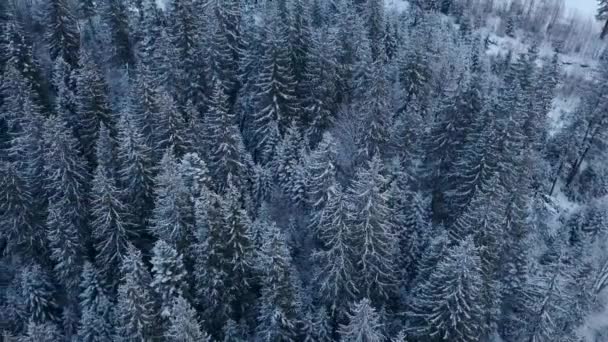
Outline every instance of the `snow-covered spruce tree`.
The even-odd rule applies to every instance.
[[[392,182],[390,192],[390,204],[392,215],[391,221],[394,226],[399,250],[396,262],[400,273],[400,279],[401,285],[407,286],[417,276],[417,264],[420,260],[422,255],[422,251],[425,240],[429,238],[431,226],[430,215],[430,201],[419,191],[410,191],[407,187],[404,173],[397,174],[397,179]]]
[[[479,61],[478,47],[474,45],[472,53],[470,69],[471,73],[470,80],[466,85],[459,87],[453,96],[439,113],[431,128],[431,132],[426,141],[427,161],[435,172],[431,177],[434,183],[434,190],[439,192],[444,191],[449,179],[448,175],[458,155],[458,151],[462,150],[472,130],[472,125],[482,113],[484,104],[483,99],[484,73]]]
[[[181,296],[177,296],[173,301],[169,310],[169,326],[165,334],[166,341],[175,342],[192,341],[209,342],[211,341],[210,337],[202,330],[199,322],[198,322],[196,310],[192,307],[188,301]]]
[[[269,223],[264,228],[262,241],[263,245],[259,255],[258,265],[261,276],[262,291],[258,309],[256,334],[261,339],[267,341],[295,341],[298,335],[298,326],[301,316],[300,288],[291,256],[288,249],[285,236],[274,223]]]
[[[348,234],[352,251],[352,261],[355,266],[355,282],[361,295],[370,299],[379,304],[386,302],[396,292],[396,277],[395,261],[397,246],[394,237],[394,229],[391,224],[390,217],[388,183],[384,173],[384,168],[379,157],[375,156],[367,165],[359,168],[346,197],[350,230]]]
[[[135,47],[135,54],[137,63],[137,67],[147,67],[154,70],[157,65],[160,61],[155,60],[154,56],[158,56],[157,51],[161,45],[158,42],[161,30],[160,25],[159,9],[155,0],[142,0],[141,12],[137,21],[137,25],[135,29],[135,34],[139,36],[138,42]]]
[[[481,263],[483,284],[481,296],[482,300],[481,304],[484,309],[484,319],[485,329],[490,329],[495,325],[499,311],[501,289],[502,285],[499,281],[500,260],[502,259],[505,248],[505,226],[502,224],[505,216],[504,195],[502,188],[495,181],[491,186],[492,191],[478,192],[471,202],[468,208],[455,222],[451,231],[454,241],[460,241],[467,236],[471,236],[479,249],[478,253]]]
[[[373,61],[383,61],[386,57],[386,52],[384,48],[385,39],[384,22],[384,3],[380,0],[369,0],[365,2],[364,14],[368,31],[369,39],[371,47],[371,55]]]
[[[187,101],[191,99],[197,109],[203,110],[208,93],[206,93],[208,78],[205,72],[205,58],[199,57],[206,54],[203,44],[207,38],[203,33],[203,25],[207,20],[205,11],[198,7],[196,1],[190,0],[177,0],[170,3],[168,10],[167,35],[169,44],[163,52],[170,63],[170,70],[169,75],[170,81],[167,85],[175,99],[178,110],[182,111]]]
[[[40,324],[45,323],[56,323],[59,306],[57,302],[57,293],[52,280],[48,273],[36,263],[23,269],[20,276],[20,284],[21,296],[24,300],[23,306],[24,312],[24,318],[31,322]]]
[[[60,56],[54,62],[52,74],[52,84],[56,91],[56,95],[54,105],[54,110],[66,123],[73,132],[74,136],[80,141],[80,132],[79,127],[80,119],[77,106],[78,105],[75,91],[76,77],[76,69],[72,67]]]
[[[279,17],[280,9],[280,1],[276,3],[269,3],[268,15],[265,19],[268,23],[264,32],[263,49],[264,53],[261,58],[259,71],[256,77],[256,98],[254,123],[256,140],[256,150],[260,160],[267,161],[272,157],[277,138],[283,134],[293,119],[298,120],[296,106],[296,84],[294,78],[293,69],[289,53],[288,29]]]
[[[186,139],[187,138],[186,123],[182,114],[173,97],[167,91],[159,91],[158,98],[159,111],[153,126],[154,145],[151,148],[163,151],[171,151],[175,156],[180,157],[185,153],[187,144]]]
[[[338,64],[335,53],[335,39],[333,34],[329,32],[318,32],[312,36],[311,45],[308,52],[307,61],[304,78],[298,88],[301,93],[300,96],[304,96],[303,103],[303,108],[305,111],[304,121],[306,129],[306,136],[311,144],[314,146],[321,140],[324,133],[334,122],[337,109]]]
[[[154,186],[152,152],[149,146],[145,143],[145,139],[134,120],[132,113],[128,109],[122,115],[118,125],[117,151],[116,156],[118,163],[117,181],[121,194],[122,203],[126,206],[126,216],[130,226],[133,231],[143,238],[145,231],[146,223],[153,207],[153,196]]]
[[[346,197],[340,185],[334,185],[334,189],[329,195],[325,207],[321,210],[318,225],[314,228],[317,232],[322,247],[314,252],[313,257],[316,272],[314,283],[321,301],[329,307],[332,316],[340,319],[344,318],[350,301],[354,299],[358,291],[357,285],[354,278],[355,274],[355,266],[351,258],[354,252],[350,235],[350,218],[347,206]]]
[[[405,92],[405,99],[400,110],[406,111],[409,106],[419,106],[418,110],[423,114],[426,110],[425,104],[428,99],[432,74],[431,63],[431,54],[433,38],[431,26],[429,22],[429,14],[421,13],[420,17],[416,18],[417,24],[413,27],[413,31],[410,35],[411,42],[398,56],[397,62],[399,66],[399,80]]]
[[[78,55],[80,43],[80,39],[77,20],[74,14],[74,9],[70,7],[72,3],[66,0],[51,0],[45,4],[44,12],[46,28],[45,32],[45,36],[51,56],[53,60],[61,55],[65,61],[74,68],[78,63]]]
[[[491,118],[493,111],[487,111],[474,122],[472,131],[458,157],[450,169],[448,176],[449,181],[447,185],[443,200],[446,207],[442,210],[443,214],[447,216],[447,222],[454,220],[464,211],[477,192],[485,190],[490,188],[490,184],[495,181],[495,176],[498,171],[496,156],[496,148],[497,133]]]
[[[242,53],[241,32],[241,5],[239,0],[220,0],[214,2],[212,10],[214,15],[211,25],[211,47],[210,51],[211,57],[209,74],[212,75],[214,83],[220,82],[228,99],[227,108],[233,111],[233,106],[239,87],[239,65]]]
[[[132,125],[138,129],[144,140],[145,144],[151,148],[156,148],[157,144],[157,134],[155,131],[157,127],[157,123],[161,114],[161,107],[159,94],[162,92],[154,78],[153,69],[147,64],[140,66],[131,87],[131,104],[124,109],[123,118],[128,112]]]
[[[156,177],[155,184],[156,199],[149,228],[152,235],[159,239],[163,240],[175,247],[180,251],[185,247],[191,232],[192,218],[192,214],[188,206],[189,201],[188,196],[188,192],[179,173],[178,164],[170,149],[164,155],[159,166],[159,172]]]
[[[482,272],[478,249],[475,245],[472,238],[468,237],[458,245],[451,248],[438,265],[429,278],[421,287],[412,301],[408,315],[410,328],[414,335],[422,339],[434,339],[456,341],[478,341],[483,335],[483,308],[481,304]]]
[[[237,321],[244,317],[251,302],[250,289],[253,284],[254,262],[253,242],[250,231],[252,223],[244,207],[243,198],[238,189],[230,183],[222,199],[216,195],[212,194],[207,205],[206,216],[207,233],[203,248],[205,254],[197,274],[202,280],[200,290],[203,297],[204,314],[211,333],[220,336],[220,332],[229,317]]]
[[[51,256],[55,263],[56,276],[65,286],[69,290],[75,290],[78,286],[88,229],[86,220],[87,214],[87,199],[86,192],[89,176],[85,168],[84,160],[79,156],[77,148],[78,143],[65,124],[60,118],[54,116],[46,120],[44,141],[46,146],[44,158],[45,164],[44,168],[46,177],[45,186],[49,202],[47,222],[49,245],[52,252]]]
[[[81,317],[77,334],[79,340],[85,342],[100,342],[110,340],[114,337],[114,325],[113,306],[100,283],[100,277],[99,273],[92,264],[87,262],[83,267],[80,298]]]
[[[276,153],[271,165],[273,172],[276,176],[276,180],[285,195],[297,197],[298,175],[298,170],[301,166],[300,161],[301,157],[300,153],[303,146],[303,140],[299,129],[294,120],[288,128],[284,136],[284,137],[277,147]]]
[[[369,159],[375,156],[383,156],[388,141],[390,120],[390,108],[388,102],[388,81],[385,76],[382,62],[378,61],[372,65],[370,84],[362,105],[363,114],[363,126],[365,131],[361,133],[359,144],[360,151],[359,153],[362,158]]]
[[[0,55],[0,64],[5,63],[4,66],[12,65],[20,74],[24,81],[30,84],[32,89],[32,100],[43,112],[47,113],[51,106],[49,95],[49,91],[43,73],[44,71],[41,65],[39,58],[35,53],[33,42],[26,37],[26,33],[25,26],[22,20],[13,15],[7,22],[3,32],[3,38],[0,38],[0,47],[4,50]],[[5,66],[5,70],[9,69]]]
[[[186,273],[181,255],[176,250],[163,240],[158,240],[154,246],[152,251],[153,255],[151,260],[153,277],[151,284],[152,289],[158,296],[161,307],[161,317],[167,317],[170,313],[170,308],[174,299],[183,295],[186,289],[186,282],[185,284]]]
[[[110,111],[106,84],[99,68],[88,52],[81,51],[79,58],[79,68],[76,75],[76,102],[77,120],[75,129],[80,142],[82,152],[88,163],[90,172],[96,167],[95,150],[96,143],[99,135],[99,127],[103,122],[109,130],[113,136],[115,132],[115,123],[114,118]]]
[[[108,285],[114,287],[120,279],[118,271],[127,250],[129,237],[133,237],[126,215],[126,209],[121,192],[116,184],[115,171],[115,163],[112,159],[113,152],[112,141],[103,123],[100,130],[100,136],[97,143],[97,157],[98,165],[92,182],[91,209],[92,220],[91,227],[95,241],[95,248],[97,252],[96,261],[100,268]]]
[[[322,213],[336,184],[337,168],[337,148],[335,140],[330,133],[325,133],[321,141],[315,150],[312,151],[305,166],[307,177],[306,181],[307,197],[309,204],[313,208],[311,216],[310,226],[316,229],[320,223]]]
[[[352,305],[350,313],[348,315],[349,324],[341,325],[339,330],[340,336],[340,340],[344,342],[348,341],[357,342],[380,342],[385,340],[385,337],[382,333],[382,325],[380,322],[380,317],[372,305],[370,300],[365,298],[360,301]]]
[[[188,153],[182,157],[178,166],[179,171],[189,195],[191,202],[195,202],[199,197],[204,195],[204,192],[208,191],[209,184],[211,183],[211,176],[206,164],[197,153]]]
[[[219,81],[217,81],[214,88],[213,95],[210,101],[209,107],[209,111],[205,118],[204,129],[207,135],[209,152],[208,158],[210,171],[214,178],[212,186],[216,191],[221,192],[226,190],[228,179],[232,179],[233,183],[238,186],[242,186],[246,181],[247,172],[245,162],[243,159],[245,152],[241,134],[237,126],[236,118],[230,109],[229,99],[225,93],[223,87]]]
[[[64,339],[64,337],[61,333],[58,327],[53,323],[48,322],[42,323],[29,322],[27,326],[27,331],[24,335],[19,336],[18,341],[23,342],[51,342],[60,341]]]
[[[0,166],[0,195],[3,200],[0,203],[0,231],[5,241],[4,252],[8,255],[20,255],[30,258],[36,258],[41,256],[37,253],[43,253],[45,244],[40,219],[36,211],[38,200],[33,199],[31,195],[27,177],[27,170],[20,169],[18,162],[7,162]]]
[[[150,285],[151,281],[151,277],[146,266],[143,262],[141,252],[133,246],[130,245],[122,266],[121,271],[124,275],[121,283],[118,289],[118,295],[116,307],[116,341],[152,341],[158,333],[157,318],[154,299]]]
[[[243,333],[238,325],[234,320],[230,319],[229,319],[224,326],[222,330],[223,335],[224,337],[223,342],[244,342],[245,340],[243,336]]]
[[[109,31],[112,51],[110,58],[111,62],[119,66],[127,65],[131,66],[135,66],[135,59],[129,29],[129,22],[127,5],[123,1],[117,0],[107,0],[100,4],[101,17],[106,30]]]

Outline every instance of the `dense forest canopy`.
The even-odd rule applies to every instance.
[[[27,342],[173,341],[466,342],[590,342],[608,340],[608,245],[608,56],[596,25],[565,13],[563,0],[165,0],[0,0],[0,332]]]

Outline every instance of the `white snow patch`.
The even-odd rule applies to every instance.
[[[404,0],[385,0],[385,7],[390,10],[392,10],[398,13],[402,13],[408,10],[409,8],[409,2],[408,2]]]

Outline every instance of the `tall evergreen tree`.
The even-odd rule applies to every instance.
[[[81,310],[82,314],[78,330],[78,338],[83,341],[90,342],[99,342],[112,339],[114,335],[113,322],[113,314],[112,305],[100,283],[98,271],[89,263],[85,263],[82,274],[80,300]]]
[[[206,118],[205,127],[208,137],[210,154],[208,159],[210,170],[215,180],[214,187],[218,192],[224,191],[227,186],[228,179],[232,179],[233,183],[237,185],[245,185],[247,173],[245,162],[242,157],[246,153],[243,145],[242,138],[237,126],[235,117],[230,110],[230,106],[227,95],[224,92],[223,87],[218,81],[215,85],[214,93],[210,101],[209,112]]]
[[[160,164],[160,171],[155,180],[156,198],[149,229],[154,236],[176,247],[180,250],[184,248],[191,231],[191,219],[188,209],[188,194],[182,178],[180,176],[177,162],[171,151],[167,151],[164,156]]]
[[[49,204],[47,220],[48,237],[57,276],[68,289],[76,289],[79,282],[80,271],[86,245],[86,238],[88,230],[86,221],[87,213],[87,197],[86,190],[89,177],[87,172],[84,168],[84,162],[78,154],[77,143],[64,122],[57,117],[52,117],[47,120],[45,127],[45,141],[46,149],[44,158],[46,179],[45,186],[48,196]]]
[[[321,209],[316,230],[322,245],[320,249],[314,252],[313,257],[317,271],[314,282],[319,292],[319,296],[323,302],[329,305],[333,317],[343,318],[348,308],[348,304],[359,292],[354,278],[355,272],[355,264],[351,258],[355,251],[349,236],[350,230],[350,218],[347,206],[346,197],[341,187],[337,184],[328,196],[326,205]]]
[[[154,186],[152,157],[150,147],[145,143],[145,139],[135,123],[131,111],[126,111],[122,116],[118,126],[117,160],[119,165],[118,170],[118,183],[122,196],[122,201],[125,206],[126,212],[126,216],[134,232],[143,238],[145,231],[145,225],[153,207],[153,186]]]
[[[46,38],[52,58],[54,59],[60,56],[72,67],[76,67],[78,62],[78,57],[80,42],[77,19],[74,15],[74,11],[71,7],[71,2],[64,0],[51,0],[46,5],[45,11],[46,31]]]
[[[197,8],[194,0],[176,0],[170,4],[167,26],[168,40],[171,46],[163,52],[167,54],[173,70],[172,74],[173,80],[168,86],[172,87],[178,109],[182,111],[188,99],[192,100],[197,108],[202,109],[206,98],[207,78],[205,71],[204,59],[199,58],[204,52],[202,45],[204,37],[201,26],[204,22],[204,18],[196,17],[203,14],[202,10]]]
[[[357,287],[362,295],[379,303],[386,302],[396,291],[395,266],[396,245],[394,239],[394,230],[389,221],[390,209],[388,205],[388,183],[384,175],[383,167],[379,157],[375,156],[366,166],[359,169],[351,186],[348,191],[347,205],[351,227],[350,236],[353,251],[352,260],[356,267],[355,276]]]
[[[256,111],[254,123],[257,146],[257,153],[262,156],[262,160],[268,161],[268,157],[272,157],[272,151],[278,137],[277,132],[281,137],[288,126],[296,116],[296,86],[289,52],[288,33],[287,28],[279,17],[280,9],[280,2],[271,5],[267,19],[267,23],[263,45],[263,54],[256,84],[257,91]]]
[[[480,295],[482,283],[481,268],[481,262],[472,238],[467,238],[458,245],[451,248],[448,253],[440,263],[414,299],[409,316],[412,317],[412,330],[417,337],[431,339],[435,338],[457,341],[478,341],[482,335],[483,330],[482,317],[483,312]]]
[[[154,292],[158,295],[161,306],[161,316],[166,317],[171,314],[171,306],[174,299],[179,297],[184,294],[186,272],[184,268],[182,257],[177,251],[163,240],[158,240],[155,245],[152,251],[153,255],[151,260],[153,276],[151,286]]]
[[[38,265],[34,264],[23,269],[21,273],[20,286],[22,293],[22,298],[26,301],[23,303],[25,318],[32,322],[40,324],[45,323],[53,323],[58,319],[57,315],[59,306],[57,300],[57,294],[51,278],[47,272]]]
[[[130,230],[126,216],[126,208],[122,200],[122,195],[116,183],[115,174],[115,164],[112,159],[112,141],[104,125],[102,124],[97,146],[97,156],[98,164],[92,184],[91,214],[93,219],[91,223],[97,254],[97,261],[109,285],[118,283],[119,278],[117,272],[127,251]]]
[[[209,336],[202,330],[198,321],[196,312],[188,302],[187,300],[180,296],[173,300],[170,310],[169,318],[170,322],[169,328],[165,334],[167,341],[177,342],[186,341],[191,341],[210,342],[211,340]]]
[[[150,285],[151,281],[151,277],[146,266],[143,262],[141,252],[131,245],[128,250],[127,256],[123,261],[121,270],[124,275],[121,284],[118,289],[118,299],[116,307],[116,323],[117,334],[116,339],[119,341],[151,341],[156,335],[158,327],[156,326],[157,318],[155,312],[155,305],[152,292]]]
[[[262,294],[259,307],[257,332],[260,339],[272,341],[296,341],[298,324],[301,314],[299,287],[291,256],[289,252],[284,234],[273,223],[266,227],[263,233],[263,244],[258,263],[261,272]]]
[[[115,121],[110,111],[106,84],[97,64],[87,52],[81,52],[79,60],[80,67],[76,76],[76,88],[77,120],[75,129],[81,145],[82,152],[89,164],[89,169],[91,173],[96,166],[95,148],[99,134],[99,129],[102,122],[110,131],[113,137],[115,133]]]
[[[42,323],[29,322],[27,326],[27,331],[24,335],[19,337],[19,341],[26,342],[49,342],[62,340],[64,337],[61,333],[56,325],[48,322]]]
[[[351,313],[348,313],[349,323],[340,327],[340,333],[341,341],[366,342],[380,342],[386,339],[385,338],[382,333],[382,326],[379,315],[372,306],[369,299],[363,299],[359,302],[354,304],[351,309]]]
[[[321,141],[315,150],[313,150],[307,161],[306,172],[308,177],[306,186],[307,190],[307,196],[309,203],[313,209],[311,217],[311,226],[315,229],[319,224],[324,210],[330,197],[335,190],[335,186],[337,181],[337,150],[336,141],[330,133],[325,133]]]
[[[110,35],[112,50],[111,59],[113,63],[120,66],[127,65],[134,66],[135,61],[129,29],[129,21],[127,7],[123,1],[117,0],[108,0],[102,3],[102,7],[101,9],[103,21]]]

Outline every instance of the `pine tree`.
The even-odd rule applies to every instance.
[[[374,156],[382,156],[388,141],[388,133],[390,122],[389,114],[387,81],[384,75],[381,62],[375,62],[373,66],[369,90],[366,95],[363,105],[364,114],[363,125],[365,131],[362,134],[359,141],[360,155],[365,158],[368,159]]]
[[[482,335],[483,327],[482,320],[483,310],[480,296],[482,284],[481,263],[478,253],[478,249],[471,238],[469,237],[456,246],[452,247],[444,258],[437,266],[428,280],[421,288],[412,302],[409,316],[413,318],[410,324],[415,335],[421,338],[437,338],[453,341],[478,341]]]
[[[118,126],[118,131],[117,158],[119,166],[118,171],[118,183],[122,196],[122,201],[125,206],[126,211],[126,216],[133,231],[137,233],[140,237],[144,234],[145,225],[153,207],[153,185],[154,187],[152,156],[150,147],[145,143],[143,135],[134,122],[131,112],[124,112]]]
[[[295,122],[292,123],[287,130],[283,139],[277,147],[275,158],[272,163],[272,167],[276,175],[277,181],[284,193],[290,196],[297,196],[298,175],[297,173],[299,168],[301,167],[300,162],[301,157],[300,154],[303,144],[301,133]]]
[[[334,50],[335,38],[329,33],[318,33],[313,36],[310,48],[308,53],[305,73],[304,78],[299,87],[304,97],[303,104],[306,115],[305,114],[304,122],[307,128],[306,135],[313,146],[322,138],[324,132],[334,123],[337,110],[338,86],[338,65]]]
[[[258,317],[257,335],[262,339],[268,341],[295,341],[297,334],[297,327],[301,311],[300,307],[299,288],[290,254],[287,245],[285,235],[272,223],[265,227],[263,234],[263,244],[258,263],[260,268],[262,289]]]
[[[215,180],[213,188],[220,192],[226,190],[228,178],[232,180],[235,184],[242,185],[246,182],[245,178],[247,174],[246,167],[243,157],[245,150],[241,135],[238,129],[234,115],[230,112],[228,98],[224,92],[223,87],[219,82],[216,82],[214,92],[210,102],[209,111],[208,115],[206,116],[205,129],[209,143],[210,156],[208,157],[210,170]]]
[[[184,247],[191,231],[191,218],[188,209],[188,192],[180,176],[177,162],[171,151],[166,151],[160,164],[160,171],[155,180],[156,199],[149,228],[151,233],[156,237],[172,245],[180,250]]]
[[[257,96],[255,117],[254,122],[257,145],[257,153],[270,157],[274,146],[272,140],[278,138],[277,132],[281,137],[293,119],[297,119],[296,114],[296,84],[294,78],[293,70],[289,54],[288,33],[286,28],[279,17],[279,5],[273,4],[266,19],[269,23],[266,27],[263,49],[264,53],[261,60],[261,65],[256,80]],[[268,161],[267,157],[261,159]]]
[[[50,342],[59,341],[64,338],[55,324],[47,322],[45,323],[41,323],[29,322],[27,326],[27,331],[25,335],[19,337],[19,342]]]
[[[0,203],[0,230],[5,241],[4,252],[7,255],[18,255],[20,254],[29,258],[36,258],[37,254],[44,251],[44,237],[41,233],[42,228],[37,220],[36,205],[37,201],[32,198],[29,187],[26,170],[20,170],[16,162],[5,162],[0,169],[0,196],[3,200]]]
[[[167,54],[171,64],[173,81],[168,84],[174,90],[173,95],[175,96],[177,108],[181,111],[189,98],[192,100],[197,108],[202,109],[206,98],[207,78],[205,72],[204,60],[199,57],[206,54],[202,45],[204,37],[200,25],[204,22],[204,18],[197,18],[204,12],[196,7],[196,2],[191,0],[178,0],[172,2],[169,11],[167,30],[168,39],[170,46],[163,52]]]
[[[73,14],[73,10],[70,5],[71,3],[65,0],[52,0],[47,3],[45,10],[46,28],[46,38],[50,53],[53,60],[61,55],[65,61],[73,67],[77,67],[80,37],[79,36],[77,20]]]
[[[213,9],[215,17],[213,22],[211,44],[212,44],[211,55],[211,70],[210,74],[215,78],[214,82],[220,82],[227,97],[229,110],[231,110],[235,100],[239,87],[239,82],[238,75],[241,56],[241,6],[239,1],[235,0],[221,0],[215,2]]]
[[[25,318],[32,322],[40,324],[47,323],[51,323],[56,321],[58,312],[57,294],[53,284],[52,280],[45,270],[35,263],[22,270],[20,280],[21,295],[25,302],[23,303]]]
[[[128,239],[132,235],[126,216],[126,208],[123,202],[122,195],[116,183],[115,174],[115,164],[112,160],[112,141],[104,125],[102,124],[97,145],[97,158],[98,164],[92,184],[91,214],[93,219],[91,223],[97,254],[96,260],[102,271],[108,284],[116,284],[119,279],[117,272],[127,251]]]
[[[396,282],[395,258],[396,248],[393,228],[389,222],[390,209],[388,205],[388,183],[384,175],[383,167],[379,158],[375,156],[366,167],[362,167],[358,170],[351,186],[348,191],[347,202],[348,214],[351,227],[350,236],[353,252],[352,259],[356,269],[356,284],[362,295],[375,301],[381,302],[386,300],[394,294]]]
[[[380,342],[386,340],[382,333],[382,326],[379,315],[374,308],[373,308],[369,299],[365,298],[351,306],[351,313],[348,314],[349,323],[341,326],[339,330],[341,341],[366,342]]]
[[[168,329],[165,334],[167,341],[175,342],[190,341],[210,342],[211,340],[209,336],[202,330],[196,316],[197,316],[196,312],[188,302],[187,300],[180,296],[178,296],[173,301],[170,309],[169,318],[170,324]]]
[[[22,19],[20,19],[16,16],[12,16],[6,23],[3,33],[3,37],[0,38],[0,46],[4,51],[4,56],[0,53],[0,65],[6,66],[2,69],[6,71],[10,68],[14,67],[20,74],[24,81],[30,85],[32,90],[32,100],[42,111],[47,112],[50,108],[50,103],[48,86],[43,74],[44,71],[41,66],[39,59],[34,53],[34,48],[33,43],[26,37],[25,26]]]
[[[202,280],[201,295],[204,299],[205,313],[209,326],[214,328],[210,332],[219,332],[226,322],[226,318],[241,319],[246,313],[250,288],[253,284],[252,280],[254,263],[253,256],[253,243],[250,231],[252,223],[244,207],[243,197],[236,188],[230,182],[223,198],[212,194],[208,201],[205,215],[206,219],[207,232],[204,244],[205,255],[199,271]]]
[[[127,256],[123,261],[121,271],[124,275],[122,282],[118,290],[118,299],[116,309],[116,317],[117,341],[152,341],[155,335],[157,328],[156,324],[157,320],[155,313],[155,305],[150,287],[151,277],[147,269],[142,260],[141,252],[131,245],[128,250]]]
[[[159,110],[158,115],[155,116],[156,120],[153,125],[153,130],[154,144],[150,147],[163,151],[169,150],[177,156],[182,156],[186,151],[187,142],[186,141],[187,136],[186,125],[184,118],[172,96],[165,91],[161,91],[158,95],[158,100]]]
[[[289,31],[289,38],[292,64],[294,73],[294,80],[300,85],[305,79],[306,70],[308,69],[309,53],[311,46],[311,36],[312,34],[310,24],[310,5],[308,1],[295,0],[290,3]]]
[[[92,264],[88,262],[84,264],[81,283],[80,304],[82,314],[78,330],[78,339],[87,342],[98,342],[110,340],[114,336],[112,304],[105,293],[99,280],[99,274]]]
[[[349,236],[350,230],[350,219],[345,196],[341,187],[337,184],[328,197],[326,205],[320,212],[318,224],[315,228],[322,245],[320,249],[314,252],[313,257],[316,269],[314,282],[318,290],[318,294],[322,301],[330,307],[332,316],[343,317],[347,310],[349,301],[353,299],[357,293],[358,289],[354,279],[355,271],[355,265],[351,259],[355,251]]]
[[[102,15],[103,21],[110,35],[112,49],[111,60],[117,66],[129,65],[133,66],[135,63],[135,59],[131,45],[131,41],[129,29],[129,21],[126,4],[122,1],[118,0],[108,0],[102,3]]]
[[[319,225],[323,211],[327,205],[328,200],[335,188],[337,180],[337,149],[336,142],[330,133],[325,133],[321,141],[315,150],[313,150],[305,166],[308,177],[306,181],[307,195],[309,203],[313,209],[310,225],[315,229]]]
[[[235,321],[231,319],[229,319],[224,326],[223,331],[223,335],[224,337],[223,342],[244,342],[245,340],[242,335],[243,335],[239,328],[239,327]]]
[[[371,50],[372,60],[376,62],[381,61],[386,57],[386,52],[384,49],[384,40],[385,36],[384,31],[384,3],[380,0],[368,0],[365,5],[364,14],[366,18],[370,44],[371,42]]]
[[[153,255],[151,260],[153,276],[151,287],[158,296],[161,304],[161,316],[166,317],[171,313],[171,306],[174,299],[184,294],[186,272],[183,265],[182,256],[172,247],[163,240],[158,240],[154,246],[152,251]]]
[[[97,164],[95,158],[95,148],[99,133],[99,128],[102,122],[110,131],[114,137],[115,127],[114,119],[110,111],[107,93],[107,88],[98,66],[86,52],[81,52],[79,61],[80,67],[77,73],[76,78],[76,94],[77,120],[75,128],[79,139],[83,154],[89,164],[89,169],[92,172]]]
[[[77,143],[64,123],[58,117],[52,117],[47,120],[45,127],[45,141],[46,149],[44,158],[46,179],[45,186],[48,196],[49,205],[47,219],[48,237],[57,276],[69,290],[77,288],[79,281],[80,271],[87,233],[86,217],[87,210],[86,187],[89,176],[84,168],[84,161],[78,156]]]
[[[498,171],[498,166],[495,157],[496,149],[497,133],[491,118],[494,112],[488,110],[477,119],[473,125],[472,133],[470,134],[462,151],[458,153],[460,157],[456,159],[448,175],[449,182],[445,194],[445,201],[449,209],[445,211],[451,220],[463,213],[465,209],[477,193],[491,188],[492,182],[495,182],[495,176]]]

